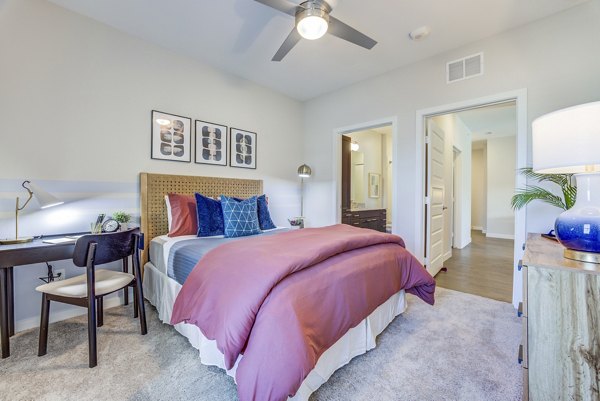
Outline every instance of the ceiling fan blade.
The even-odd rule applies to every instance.
[[[296,16],[296,10],[298,6],[285,0],[254,0],[257,2],[265,5],[292,16]]]
[[[277,62],[281,61],[296,44],[300,41],[301,37],[296,28],[293,28],[292,30],[281,46],[273,57],[271,61],[277,61]]]
[[[328,33],[345,40],[367,49],[373,48],[378,42],[376,41],[346,24],[331,16],[329,18],[329,24]]]

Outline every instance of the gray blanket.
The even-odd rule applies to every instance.
[[[227,238],[197,238],[181,241],[173,245],[168,256],[167,275],[182,285],[186,280],[190,273],[202,257],[211,250],[221,245],[229,242],[238,241],[254,237],[254,236],[249,237]],[[288,229],[280,229],[266,232],[257,235],[273,235],[290,230]]]

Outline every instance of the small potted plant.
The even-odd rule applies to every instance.
[[[118,211],[113,213],[113,219],[117,221],[120,225],[120,229],[121,231],[125,231],[129,228],[128,224],[131,220],[131,214],[122,211]]]

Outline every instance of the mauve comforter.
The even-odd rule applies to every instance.
[[[406,250],[400,237],[345,225],[297,230],[267,237],[258,237],[223,245],[206,254],[190,274],[176,299],[171,320],[172,325],[182,322],[197,325],[207,338],[216,340],[218,348],[224,355],[227,368],[232,368],[239,355],[244,354],[235,373],[240,401],[280,401],[294,395],[304,379],[314,367],[319,357],[351,328],[358,324],[391,296],[402,289],[414,294],[430,304],[434,302],[435,282],[418,261]]]

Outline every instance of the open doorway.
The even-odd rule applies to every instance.
[[[358,227],[368,228],[384,232],[392,232],[392,208],[393,202],[392,173],[392,125],[385,125],[379,127],[356,131],[347,132],[342,135],[341,152],[341,222]]]
[[[515,215],[509,203],[516,186],[517,146],[517,114],[516,101],[512,100],[434,116],[426,117],[426,159],[427,173],[425,178],[426,208],[425,230],[426,258],[430,272],[437,275],[436,280],[440,286],[508,302],[513,301],[513,255],[515,232]]]

